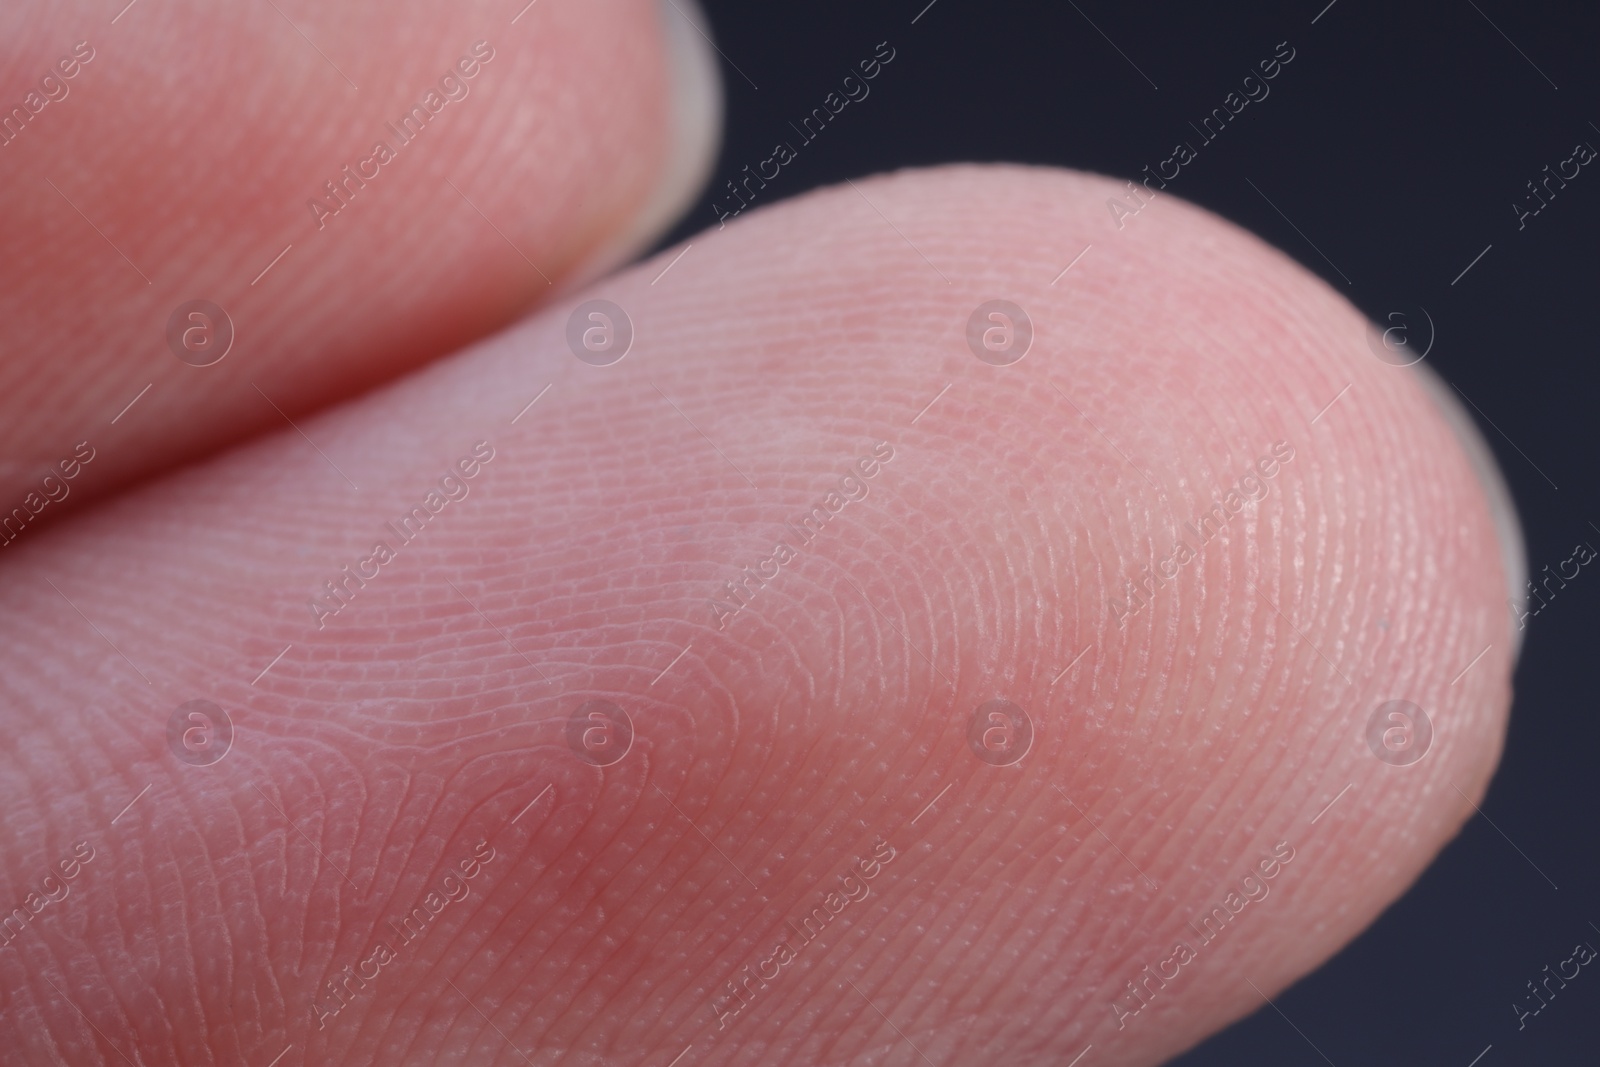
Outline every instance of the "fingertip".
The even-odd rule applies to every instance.
[[[1440,374],[1423,362],[1416,365],[1418,379],[1461,445],[1487,498],[1500,549],[1501,563],[1507,581],[1508,607],[1521,620],[1528,598],[1526,590],[1528,575],[1525,542],[1514,499],[1490,447],[1469,413],[1457,398],[1456,391]],[[1511,631],[1513,664],[1522,644],[1524,627],[1520,624]]]
[[[667,76],[670,99],[667,152],[658,181],[629,223],[572,272],[572,281],[566,288],[575,287],[638,253],[660,238],[683,213],[709,178],[720,144],[724,110],[723,90],[709,34],[710,24],[697,0],[658,0],[659,21],[667,62]]]

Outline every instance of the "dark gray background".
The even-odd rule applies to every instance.
[[[1298,53],[1261,104],[1252,106],[1185,169],[1171,191],[1227,217],[1296,257],[1374,318],[1422,304],[1438,328],[1429,362],[1473,404],[1522,510],[1532,573],[1566,560],[1579,540],[1600,546],[1593,408],[1600,166],[1588,167],[1521,231],[1512,204],[1582,140],[1600,148],[1596,15],[1579,5],[1484,0],[1402,5],[1366,0],[1278,4],[1176,5],[1082,0],[1045,5],[989,0],[877,0],[776,5],[710,0],[706,10],[722,53],[729,123],[712,185],[665,244],[686,238],[716,221],[710,204],[725,181],[754,163],[883,39],[898,51],[863,102],[851,106],[768,185],[762,204],[871,172],[960,160],[1055,163],[1129,178],[1170,153],[1170,146],[1285,39]],[[1442,1065],[1490,1067],[1600,1063],[1600,968],[1588,968],[1519,1033],[1512,1004],[1547,963],[1553,968],[1583,939],[1600,948],[1600,876],[1595,829],[1600,793],[1592,693],[1600,589],[1597,560],[1529,622],[1505,758],[1482,810],[1415,887],[1347,950],[1275,1000],[1284,1017],[1268,1007],[1176,1061],[1184,1065]]]

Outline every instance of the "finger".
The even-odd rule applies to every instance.
[[[1471,460],[1413,372],[1376,359],[1358,313],[1285,257],[1203,212],[1163,196],[1121,232],[1107,219],[1107,180],[1042,169],[959,167],[859,182],[761,211],[627,273],[506,333],[354,404],[284,434],[105,506],[8,560],[2,670],[20,741],[4,759],[4,903],[25,893],[81,840],[95,858],[0,954],[8,1041],[80,1062],[113,1055],[260,1062],[425,1063],[1066,1063],[1092,1044],[1095,1063],[1153,1064],[1249,1010],[1330,955],[1404,889],[1472,809],[1500,750],[1511,654],[1496,518]]]
[[[7,324],[0,368],[0,544],[87,498],[166,465],[202,455],[395,375],[498,327],[530,305],[632,254],[665,228],[702,180],[714,148],[720,103],[708,45],[678,7],[638,0],[311,5],[283,1],[228,9],[194,2],[130,5],[115,17],[99,3],[11,9],[0,127],[0,182],[8,219],[0,234],[0,312]]]

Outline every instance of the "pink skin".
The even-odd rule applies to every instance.
[[[0,499],[8,509],[85,436],[100,454],[67,503],[41,516],[41,522],[130,480],[285,424],[272,403],[291,416],[349,396],[499,328],[572,277],[614,259],[661,175],[669,150],[669,75],[655,3],[645,0],[537,4],[512,24],[518,6],[497,0],[320,4],[286,0],[236,6],[223,19],[209,0],[167,0],[133,6],[113,24],[105,3],[7,4],[0,12],[0,108],[16,106],[79,40],[91,57],[0,153],[0,191],[8,208],[0,239]],[[223,306],[234,323],[236,343],[221,363],[203,370],[182,363],[166,348],[165,324],[177,305],[198,297]],[[462,60],[473,73],[407,146],[388,129]],[[347,181],[348,205],[320,224],[307,205],[348,165],[356,169],[380,138],[397,150],[394,160]],[[110,423],[147,385],[153,386],[126,417]],[[493,57],[479,64],[472,46],[482,39]]]
[[[1065,1063],[1092,1043],[1092,1064],[1155,1064],[1260,1004],[1344,944],[1404,889],[1471,812],[1500,752],[1512,656],[1506,582],[1485,489],[1416,375],[1374,359],[1358,312],[1278,251],[1177,199],[1161,198],[1118,231],[1104,206],[1113,182],[1047,169],[955,167],[864,181],[742,215],[650,285],[677,249],[581,293],[625,307],[637,336],[621,363],[590,367],[565,348],[567,303],[393,385],[300,424],[324,455],[287,430],[97,508],[5,558],[0,684],[12,741],[0,763],[0,907],[20,899],[80,839],[97,855],[0,957],[1,1037],[30,1062],[217,1062],[337,1064],[665,1064],[760,1064]],[[1122,628],[1108,603],[1279,440],[1294,458]],[[480,439],[495,457],[320,630],[308,600],[375,541]],[[389,920],[424,900],[482,839],[495,857],[320,1030],[312,1002],[343,967],[364,965]],[[894,454],[722,629],[710,603],[880,441]],[[1037,334],[1025,359],[1003,368],[975,359],[963,334],[973,307],[998,297],[1026,308]],[[238,734],[221,763],[189,767],[167,750],[167,718],[193,698],[227,708]],[[1372,709],[1393,698],[1421,704],[1435,726],[1431,751],[1410,767],[1381,763],[1365,740]],[[1028,710],[1036,736],[1019,764],[982,763],[966,741],[974,708],[1001,696]],[[620,763],[593,767],[567,746],[568,716],[595,698],[625,707],[636,733]],[[774,961],[774,947],[880,840],[894,853],[792,960]],[[1196,954],[1131,1000],[1127,984],[1173,959],[1180,940]],[[1240,902],[1210,945],[1188,924]],[[733,1001],[727,985],[747,964],[770,979]]]

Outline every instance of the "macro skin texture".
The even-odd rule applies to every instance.
[[[44,510],[40,523],[120,484],[285,424],[285,418],[351,395],[502,326],[578,274],[590,274],[629,251],[614,246],[646,205],[669,156],[670,77],[656,5],[646,0],[538,4],[525,11],[495,1],[316,4],[289,2],[232,5],[224,19],[209,1],[164,2],[108,11],[105,4],[6,5],[0,105],[12,122],[0,136],[0,186],[8,209],[0,240],[0,318],[0,501],[9,510],[85,438],[99,454],[64,503]],[[234,344],[219,364],[202,368],[180,363],[166,341],[168,319],[181,304],[198,298],[223,307],[234,328]],[[63,80],[56,63],[91,55]],[[422,121],[395,131],[415,104]],[[32,95],[40,111],[12,116]]]
[[[1499,756],[1512,654],[1503,570],[1484,488],[1413,370],[1375,359],[1359,312],[1282,254],[1201,210],[1162,196],[1118,230],[1105,206],[1120,184],[1067,171],[963,165],[864,180],[749,213],[709,234],[653,286],[675,248],[382,390],[101,506],[5,559],[0,694],[14,726],[0,769],[0,908],[22,900],[82,840],[95,856],[0,954],[0,1036],[17,1063],[261,1063],[434,1064],[1066,1064],[1155,1064],[1248,1011],[1332,954],[1403,890],[1471,812]],[[594,367],[568,350],[568,311],[591,297],[625,308],[636,336],[622,361]],[[972,309],[997,298],[1024,308],[1035,330],[1027,355],[1005,367],[979,360],[966,341]],[[1425,758],[1401,767],[1374,757],[1368,722],[1391,699],[1426,708],[1434,733]],[[228,711],[233,748],[209,767],[175,759],[167,722],[197,698]],[[1002,766],[968,741],[977,709],[1000,698],[1025,710],[1034,736],[1022,759]],[[624,708],[633,732],[622,758],[601,767],[627,730],[577,713],[593,700]],[[1203,539],[1184,532],[1239,485],[1251,496]],[[1176,571],[1132,610],[1126,584],[1170,558]],[[419,504],[430,517],[408,542],[394,532]],[[423,907],[411,940],[390,925]]]

